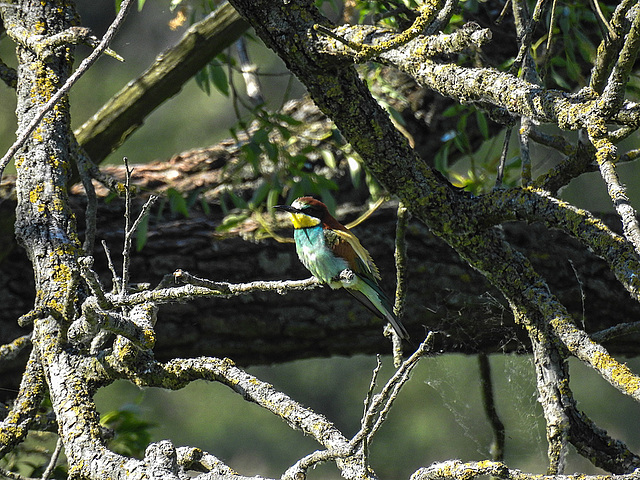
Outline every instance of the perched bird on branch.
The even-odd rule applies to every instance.
[[[302,263],[317,279],[335,289],[343,287],[353,296],[377,316],[387,320],[401,338],[408,339],[409,335],[394,313],[391,302],[378,285],[380,275],[369,253],[351,231],[337,221],[329,212],[325,204],[311,197],[297,198],[290,206],[278,204],[275,208],[289,213],[294,227],[294,236],[297,253]]]

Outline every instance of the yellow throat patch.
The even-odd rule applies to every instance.
[[[315,227],[320,223],[320,219],[304,214],[300,213],[294,213],[290,212],[291,220],[295,229],[304,228]]]

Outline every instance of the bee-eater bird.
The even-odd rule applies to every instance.
[[[391,302],[378,285],[380,274],[369,253],[351,231],[337,221],[329,212],[325,204],[311,197],[297,198],[290,206],[278,204],[275,208],[289,213],[294,227],[294,236],[297,254],[304,265],[317,279],[335,289],[343,287],[374,314],[390,322],[397,334],[404,339],[408,339],[409,335],[392,310]],[[352,275],[348,274],[350,269]]]

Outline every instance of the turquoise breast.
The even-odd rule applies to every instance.
[[[325,283],[330,283],[332,279],[338,276],[344,269],[348,268],[348,264],[343,258],[335,256],[326,244],[323,229],[320,225],[316,227],[297,229],[294,232],[297,253],[301,261],[310,272],[317,278]]]

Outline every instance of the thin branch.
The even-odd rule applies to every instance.
[[[185,470],[201,469],[205,471],[210,475],[205,478],[214,478],[224,480],[272,480],[261,476],[248,477],[239,474],[219,459],[210,453],[206,452],[199,448],[187,447],[179,447],[176,449],[177,455],[177,459],[178,465],[182,466]],[[196,476],[195,480],[201,477]]]
[[[513,125],[511,124],[506,127],[505,132],[505,136],[503,142],[500,159],[497,171],[496,177],[495,188],[501,188],[503,183],[504,172],[508,151]]]
[[[135,370],[123,367],[119,358],[115,354],[108,356],[105,360],[124,377],[141,386],[154,386],[177,390],[198,379],[220,382],[244,397],[248,401],[255,403],[283,419],[294,429],[299,430],[312,437],[327,449],[334,451],[344,451],[350,443],[339,430],[325,417],[303,406],[285,394],[277,390],[270,384],[263,382],[234,365],[231,360],[206,357],[183,359],[175,359],[163,364],[150,360]],[[364,479],[370,478],[365,467],[355,460],[344,459],[342,474],[348,480]]]
[[[630,322],[616,325],[612,327],[591,334],[591,337],[594,342],[601,343],[614,338],[640,332],[640,322]]]
[[[49,111],[68,93],[71,88],[81,77],[106,50],[115,36],[122,24],[129,10],[133,4],[133,0],[123,0],[120,5],[120,9],[114,20],[106,32],[99,44],[88,57],[83,60],[75,72],[69,77],[65,83],[50,99],[33,118],[29,124],[21,131],[16,140],[4,156],[0,160],[0,179],[6,167],[15,154],[24,144],[28,138]]]
[[[533,347],[534,361],[538,393],[538,400],[542,407],[546,423],[546,433],[548,445],[548,456],[549,464],[547,473],[555,475],[564,473],[570,435],[571,422],[565,410],[565,405],[570,404],[571,393],[568,383],[568,368],[566,360],[551,338],[545,333],[538,332],[542,339],[535,334],[530,334]]]
[[[152,194],[143,206],[140,213],[134,222],[131,221],[132,215],[131,209],[132,191],[131,180],[132,170],[130,170],[127,157],[124,158],[126,176],[125,187],[125,230],[123,250],[123,263],[120,294],[126,296],[130,275],[130,258],[133,238],[141,222],[148,214],[150,209],[155,203],[160,198]]]
[[[552,57],[551,52],[555,38],[554,30],[556,26],[556,22],[557,0],[552,0],[552,3],[549,18],[550,17],[547,37],[545,57],[544,57],[540,75],[541,79],[546,79],[549,66],[551,62],[550,61]]]
[[[520,156],[521,162],[521,185],[526,186],[530,185],[532,180],[532,168],[529,144],[529,137],[532,126],[532,121],[524,116],[521,120],[521,127],[519,131]]]
[[[600,172],[614,206],[622,222],[624,235],[627,240],[631,243],[638,254],[640,254],[640,227],[635,210],[632,206],[628,197],[625,186],[621,183],[615,167],[617,156],[617,148],[609,139],[607,133],[606,126],[603,120],[588,127],[587,132],[592,143],[596,150],[596,160],[599,166]]]
[[[424,355],[431,351],[434,337],[433,332],[429,332],[426,338],[417,349],[396,371],[383,388],[379,394],[375,395],[366,410],[361,422],[361,428],[348,443],[340,448],[329,448],[311,453],[298,461],[285,472],[282,479],[293,479],[305,474],[308,469],[319,463],[349,457],[355,454],[359,449],[363,449],[371,442],[373,437],[384,422],[388,413],[400,390],[410,377],[410,373]],[[367,468],[367,464],[362,461],[363,467]],[[367,455],[363,454],[363,460]],[[377,372],[373,371],[376,376]]]
[[[108,267],[112,275],[112,289],[114,294],[118,294],[120,292],[119,288],[120,284],[118,276],[112,259],[110,251],[105,241],[103,239],[101,242],[107,261]]]
[[[493,433],[493,439],[491,443],[490,450],[492,460],[497,461],[502,461],[504,457],[505,439],[505,428],[497,412],[493,392],[493,386],[490,363],[486,354],[479,354],[478,359],[480,371],[480,376],[482,391],[482,397],[483,405]]]
[[[372,399],[373,401],[378,376],[382,366],[381,358],[379,354],[376,357],[376,366],[373,371],[372,374],[371,382],[364,401],[364,410],[361,422],[361,428],[366,428],[365,421],[367,417],[367,413],[371,407]],[[362,448],[363,462],[366,466],[368,463],[368,442],[365,436],[362,443]],[[398,367],[395,363],[397,359],[394,351],[394,366]]]
[[[315,30],[348,46],[357,52],[353,58],[355,63],[363,63],[372,59],[382,53],[399,47],[413,40],[425,30],[435,17],[439,10],[438,2],[431,0],[421,5],[418,9],[419,15],[411,26],[406,30],[399,34],[395,34],[388,40],[372,45],[349,40],[337,34],[320,24],[314,25]]]
[[[63,445],[62,438],[58,437],[54,451],[51,456],[49,463],[46,468],[41,477],[41,480],[48,480],[52,475],[59,457],[62,451]]]
[[[612,17],[610,24],[616,34],[612,37],[603,39],[597,50],[597,55],[591,72],[589,88],[600,94],[605,87],[607,79],[612,69],[615,64],[621,48],[627,23],[626,17],[628,12],[632,9],[638,7],[636,0],[622,0],[617,6]]]
[[[132,171],[129,167],[128,158],[125,156],[123,160],[125,167],[125,229],[124,242],[122,254],[123,259],[122,274],[121,279],[120,294],[124,296],[127,292],[129,279],[130,251],[132,242],[130,230],[131,218],[131,195],[130,186]]]
[[[85,257],[77,259],[80,267],[80,273],[90,289],[92,293],[97,299],[98,305],[103,309],[108,309],[112,308],[112,303],[108,300],[97,275],[95,271],[92,270],[93,264],[93,257]]]
[[[195,298],[223,297],[224,298],[253,293],[259,291],[269,291],[284,295],[290,290],[306,290],[323,286],[314,276],[304,280],[276,281],[258,281],[246,283],[233,284],[225,282],[214,282],[215,288],[188,284],[183,286],[158,289],[133,293],[125,296],[109,294],[107,296],[116,308],[127,307],[150,302],[162,304],[181,302]],[[87,302],[92,301],[88,298]]]
[[[11,409],[0,425],[0,436],[3,440],[0,444],[0,458],[5,455],[26,438],[30,425],[35,420],[46,390],[46,383],[43,369],[40,363],[37,348],[33,348],[30,355],[27,365],[23,374],[18,394]]]
[[[514,73],[522,64],[525,58],[525,56],[529,54],[529,50],[531,46],[534,32],[540,21],[549,1],[547,0],[537,0],[532,17],[531,18],[524,28],[520,28],[518,34],[520,38],[520,48],[515,60],[511,68],[511,72]],[[516,11],[519,10],[516,6],[516,2],[514,2],[514,16],[516,16]]]
[[[403,316],[407,293],[406,276],[406,269],[408,261],[406,239],[406,229],[411,216],[410,212],[401,201],[398,206],[397,214],[395,246],[396,286],[394,312],[400,322]],[[392,329],[394,365],[397,369],[402,363],[402,341],[393,328]]]
[[[92,255],[94,249],[96,228],[97,210],[97,198],[95,189],[92,181],[91,172],[88,165],[91,163],[75,140],[74,139],[75,152],[76,164],[84,189],[87,200],[87,205],[85,211],[85,238],[83,244],[83,249],[86,255]]]
[[[31,333],[26,335],[22,336],[15,339],[9,343],[0,346],[0,362],[4,362],[15,358],[26,348],[31,345]]]
[[[421,358],[432,351],[435,334],[433,332],[429,332],[425,339],[411,356],[397,369],[395,373],[372,403],[363,423],[366,425],[372,425],[369,430],[365,428],[358,432],[351,441],[353,448],[360,443],[360,439],[366,437],[369,444],[377,432],[384,422],[396,398],[404,384],[409,380],[411,372]],[[377,417],[374,424],[370,421]]]
[[[598,103],[601,110],[601,115],[606,119],[610,118],[621,106],[624,100],[624,96],[628,79],[638,54],[640,47],[640,15],[637,8],[636,9],[629,32],[626,34],[622,48],[607,81],[605,88]]]

